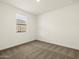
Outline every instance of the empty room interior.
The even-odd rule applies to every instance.
[[[79,0],[0,0],[0,32],[0,59],[79,59]]]

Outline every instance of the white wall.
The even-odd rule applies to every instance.
[[[26,13],[15,8],[6,4],[0,2],[0,50],[14,46],[20,44],[30,41],[36,39],[36,17],[35,16],[28,13]],[[16,33],[16,13],[19,13],[24,15],[27,16],[27,23],[26,21],[27,25],[27,32],[23,33]]]
[[[72,48],[79,49],[79,3],[77,4],[76,4],[62,8],[58,10],[54,11],[48,12],[38,17],[39,18],[38,21],[38,27],[39,25],[38,30],[38,34],[39,40],[41,40],[56,44],[58,44],[64,46],[71,47]]]

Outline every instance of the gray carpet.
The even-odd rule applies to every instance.
[[[77,50],[65,47],[57,45],[44,42],[36,40],[22,45],[21,45],[11,48],[1,51],[0,52],[0,59],[79,59],[79,50]]]

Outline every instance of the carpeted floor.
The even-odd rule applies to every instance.
[[[0,59],[79,59],[79,51],[74,49],[69,48],[57,45],[44,42],[36,40],[22,45],[20,45],[16,47],[11,48],[1,51],[0,52]]]

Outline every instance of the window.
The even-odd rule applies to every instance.
[[[17,14],[16,15],[16,32],[26,32],[26,23],[27,17],[23,15]]]

